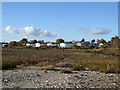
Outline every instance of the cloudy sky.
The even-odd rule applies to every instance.
[[[76,40],[80,40],[85,37],[85,40],[99,39],[103,38],[106,40],[110,40],[112,36],[118,35],[118,3],[116,2],[89,2],[60,2],[44,2],[30,2],[15,2],[4,2],[2,5],[2,15],[3,41],[10,41],[14,40],[18,41],[22,39],[24,37],[28,39],[29,40],[38,39],[36,40],[54,41],[58,38],[62,38],[66,41]]]

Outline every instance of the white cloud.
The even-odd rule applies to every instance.
[[[6,31],[12,34],[20,34],[26,36],[30,36],[43,37],[58,37],[61,35],[57,35],[56,33],[50,33],[50,32],[46,30],[42,31],[38,28],[31,27],[19,28],[14,28],[10,26],[8,26],[5,28],[5,32]]]
[[[94,29],[91,29],[87,30],[87,33],[91,34],[96,35],[108,34],[110,31],[110,29],[104,28],[98,28]]]
[[[60,23],[59,26],[62,27],[66,26],[65,23]]]

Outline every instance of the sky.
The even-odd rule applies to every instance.
[[[83,37],[86,41],[90,41],[93,39],[97,40],[98,39],[104,39],[107,41],[111,39],[111,37],[118,35],[118,3],[116,2],[33,2],[3,2],[2,5],[2,40],[5,41],[18,41],[22,39],[23,38],[28,38],[26,39],[31,40],[38,39],[36,40],[54,41],[59,38],[61,38],[65,40],[66,41],[73,41],[71,40],[80,41]]]

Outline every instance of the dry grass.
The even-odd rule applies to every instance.
[[[76,63],[80,63],[78,64],[88,68],[92,70],[95,70],[107,73],[120,73],[119,62],[119,60],[87,60],[79,62]],[[73,69],[75,69],[79,68],[77,69],[81,68],[80,69],[83,67],[76,67]]]
[[[41,60],[26,60],[25,63],[26,66],[29,66],[38,64],[40,61]]]
[[[48,50],[40,49],[39,50],[33,49],[15,49],[7,48],[3,48],[2,51],[2,60],[12,61],[16,61],[17,59],[17,61],[21,60],[25,61],[26,60],[35,60],[48,61],[46,60],[55,61],[59,61],[63,60],[63,59],[68,57],[72,55],[75,51],[71,50],[65,50],[63,51],[59,49],[46,49]]]
[[[75,71],[80,70],[84,70],[84,67],[81,65],[74,65],[72,68],[72,70],[77,70]]]
[[[39,66],[40,67],[49,65],[51,63],[48,61],[40,61],[42,62],[37,62],[39,63],[35,66]]]
[[[37,69],[42,70],[54,70],[55,66],[53,65],[49,65],[47,66],[40,67]]]
[[[2,70],[6,70],[11,68],[15,68],[16,66],[17,65],[13,62],[3,61],[2,64]]]
[[[16,67],[16,65],[26,66],[35,65],[40,67],[41,69],[50,70],[54,69],[54,67],[55,65],[59,67],[73,67],[73,70],[79,70],[83,69],[83,67],[87,67],[92,70],[95,70],[107,73],[116,73],[120,72],[119,61],[119,54],[117,49],[103,49],[105,48],[97,49],[92,49],[94,50],[88,49],[66,49],[63,51],[59,49],[51,49],[45,50],[21,49],[8,49],[4,48],[2,52],[2,61],[3,63],[2,68],[5,69],[9,68]],[[70,63],[75,63],[75,64],[73,65]],[[104,55],[99,55],[99,54],[103,54]],[[81,65],[83,66],[81,67],[82,66],[78,66]],[[75,65],[76,64],[78,64],[78,65]]]
[[[91,51],[91,53],[98,54],[111,55],[116,56],[120,56],[119,49],[117,48],[109,48],[103,49],[105,48],[98,48],[100,49],[95,49]]]
[[[58,67],[72,67],[72,64],[68,62],[60,62],[55,65]]]

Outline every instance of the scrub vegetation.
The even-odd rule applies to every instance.
[[[52,70],[56,67],[67,67],[71,69],[69,70],[83,70],[86,68],[88,68],[90,70],[94,70],[107,73],[118,73],[120,72],[119,61],[119,50],[114,48],[114,49],[109,48],[91,49],[64,49],[64,51],[61,49],[26,49],[19,49],[3,48],[2,51],[2,69],[4,70],[14,68],[18,66],[23,66],[21,67],[28,66],[35,66],[39,67],[40,71],[41,69],[48,70]],[[63,73],[65,73],[64,71]]]

